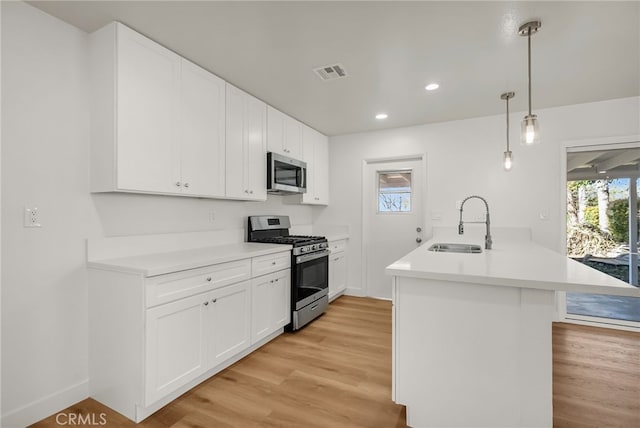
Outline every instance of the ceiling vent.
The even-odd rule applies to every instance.
[[[348,77],[348,75],[344,68],[342,64],[338,63],[336,64],[328,65],[320,67],[314,69],[314,72],[324,81],[329,81]]]

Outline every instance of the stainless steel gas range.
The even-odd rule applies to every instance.
[[[248,242],[272,243],[292,245],[291,274],[291,282],[292,286],[291,295],[292,322],[287,330],[298,330],[322,314],[328,306],[328,275],[329,251],[326,237],[289,235],[290,221],[288,216],[249,216],[248,221]]]

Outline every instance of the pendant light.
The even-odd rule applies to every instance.
[[[521,131],[521,142],[526,145],[531,145],[539,142],[539,126],[537,116],[532,114],[531,103],[531,35],[537,33],[541,26],[541,21],[530,21],[520,26],[518,34],[521,36],[527,37],[528,41],[528,115],[526,115],[522,122]]]
[[[506,100],[506,139],[507,143],[506,150],[504,154],[503,166],[505,171],[510,171],[512,167],[512,163],[513,159],[512,153],[510,149],[509,138],[509,100],[515,96],[515,92],[507,92],[500,95],[501,100]]]

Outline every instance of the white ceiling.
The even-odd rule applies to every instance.
[[[120,21],[215,73],[224,79],[328,135],[332,135],[483,116],[502,113],[506,107],[499,95],[508,90],[517,92],[510,104],[512,111],[526,110],[527,66],[527,39],[516,34],[519,25],[534,18],[542,20],[541,31],[532,37],[533,81],[533,110],[550,107],[640,95],[640,2],[467,2],[331,1],[313,2],[117,1],[31,1],[33,5],[88,32],[94,31],[112,20]],[[311,71],[314,67],[341,62],[350,76],[345,79],[323,82]],[[434,81],[441,85],[437,91],[427,92],[423,86]],[[390,116],[384,121],[374,120],[374,114],[385,111]]]

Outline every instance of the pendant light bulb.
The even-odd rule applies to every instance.
[[[523,137],[523,141],[525,145],[531,145],[537,143],[539,140],[539,130],[537,116],[535,115],[528,115],[523,119],[521,129],[521,133]]]
[[[500,98],[506,101],[506,151],[504,152],[503,167],[505,171],[510,171],[512,167],[513,163],[513,157],[509,142],[509,100],[515,96],[515,92],[506,92],[501,94]]]
[[[504,154],[504,159],[503,166],[505,171],[510,171],[512,167],[513,163],[512,152],[510,151],[505,151]]]
[[[521,132],[521,143],[528,146],[539,142],[539,126],[536,114],[532,114],[531,100],[532,96],[531,92],[531,36],[539,31],[541,25],[541,21],[532,21],[524,24],[519,28],[519,36],[527,37],[528,41],[528,113],[522,121]]]

